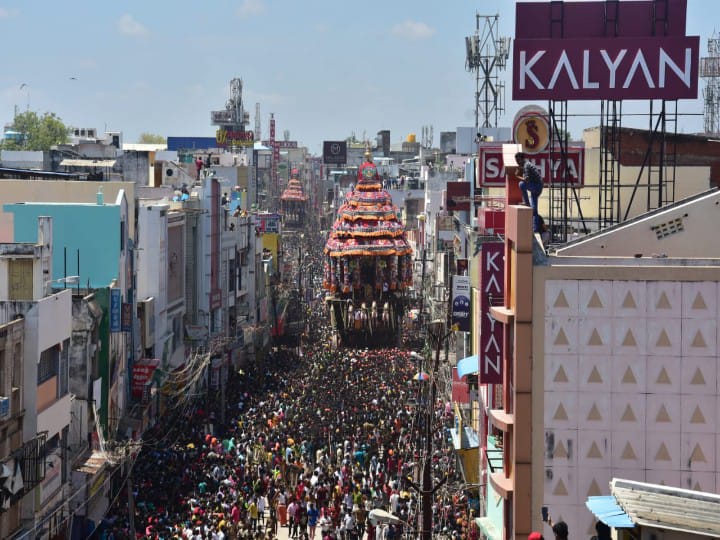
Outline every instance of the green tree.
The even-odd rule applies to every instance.
[[[3,148],[9,150],[22,150],[45,151],[50,150],[52,146],[67,143],[69,138],[69,129],[55,113],[44,113],[41,117],[35,111],[27,111],[17,115],[14,119],[10,129],[21,134],[21,139],[16,141],[12,140],[4,141]]]
[[[157,134],[142,132],[139,137],[138,143],[143,144],[166,144],[167,140],[164,136]]]

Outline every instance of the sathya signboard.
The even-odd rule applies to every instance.
[[[658,99],[669,100],[698,98],[698,80],[699,36],[685,36],[686,0],[675,0],[656,13],[652,12],[658,2],[629,1],[616,3],[600,2],[565,2],[560,13],[556,8],[557,2],[535,3],[519,2],[516,8],[516,33],[513,50],[513,100],[593,100]]]
[[[470,280],[469,276],[452,275],[452,323],[457,324],[460,331],[466,332],[470,331],[471,312],[470,291]]]
[[[574,187],[580,187],[584,185],[584,146],[568,146],[566,160],[563,160],[559,152],[555,151],[552,155],[547,151],[528,156],[528,160],[538,167],[546,183],[562,182],[565,178],[565,169],[567,169],[567,182]],[[494,145],[490,146],[482,145],[478,151],[478,167],[475,188],[478,192],[481,187],[505,187],[505,171],[503,158],[502,145]]]
[[[504,287],[504,242],[486,242],[481,245],[481,258],[480,281],[481,294],[480,309],[480,346],[478,363],[479,371],[479,383],[484,384],[502,384],[503,380],[502,360],[503,356],[503,325],[495,320],[490,313],[491,298],[499,299],[503,297]]]

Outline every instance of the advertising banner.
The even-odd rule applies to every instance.
[[[515,38],[513,44],[513,100],[596,100],[695,99],[698,95],[698,80],[699,36],[686,36],[687,0],[675,0],[663,3],[661,10],[656,2],[627,0],[622,2],[591,1],[581,2],[566,2],[560,6],[555,2],[519,2],[516,6]]]
[[[133,305],[130,303],[122,303],[121,312],[121,332],[132,332],[133,318]]]
[[[503,380],[502,362],[503,354],[503,325],[495,320],[490,313],[491,299],[498,301],[503,298],[504,290],[504,242],[486,242],[481,245],[480,287],[481,291],[480,314],[480,348],[478,353],[479,380],[481,384],[502,384]]]
[[[470,395],[469,386],[466,382],[459,378],[457,371],[457,367],[452,367],[452,401],[457,403],[466,404],[470,404]]]
[[[460,276],[454,275],[452,278],[452,323],[458,325],[460,331],[466,332],[470,332],[471,323],[470,284],[470,276]]]
[[[515,39],[514,44],[513,75],[513,100],[629,100],[660,99],[669,100],[698,98],[698,86],[699,36],[689,37],[619,38],[559,39],[544,40],[526,39]]]
[[[567,169],[567,178],[568,184],[574,187],[582,187],[584,183],[584,165],[585,149],[581,146],[569,146],[567,154],[567,158],[564,162],[557,149],[551,157],[548,151],[528,156],[528,160],[538,167],[545,184],[562,182],[565,177],[565,173]],[[475,189],[478,190],[483,187],[505,187],[505,168],[503,156],[502,145],[496,146],[483,146],[479,147],[478,164]]]
[[[235,147],[241,146],[242,147],[252,147],[254,144],[254,131],[238,131],[222,129],[218,129],[216,132],[216,142],[218,148]]]
[[[468,182],[447,182],[446,187],[446,195],[447,211],[470,211],[470,190],[471,184]]]
[[[323,146],[323,161],[325,164],[340,165],[347,163],[347,141],[324,141]]]
[[[110,332],[120,332],[122,319],[121,313],[122,309],[121,294],[121,289],[110,289]]]
[[[133,365],[132,378],[132,383],[131,387],[132,391],[132,396],[139,399],[143,397],[143,391],[145,386],[152,376],[155,370],[160,363],[159,359],[153,359],[148,358],[140,360]]]

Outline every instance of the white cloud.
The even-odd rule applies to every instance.
[[[393,26],[391,32],[395,36],[407,39],[426,39],[435,34],[435,29],[424,23],[410,20],[407,20]]]
[[[237,10],[237,15],[243,18],[260,15],[265,12],[265,5],[263,0],[243,0],[243,1]]]
[[[118,30],[121,34],[128,35],[142,35],[147,33],[147,29],[143,25],[137,21],[129,14],[124,14],[119,20],[117,26]]]

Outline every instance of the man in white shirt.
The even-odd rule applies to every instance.
[[[287,511],[288,520],[289,532],[291,538],[295,538],[297,533],[297,524],[295,520],[296,515],[298,506],[294,499],[288,506]]]

